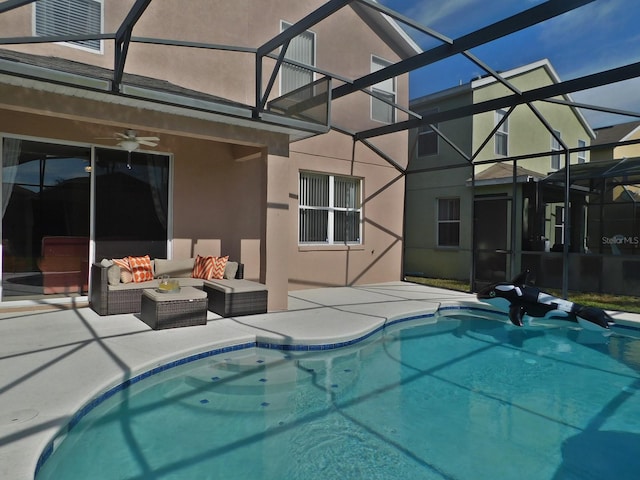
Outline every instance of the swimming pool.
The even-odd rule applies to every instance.
[[[37,479],[221,479],[323,479],[338,476],[343,479],[563,479],[636,478],[640,466],[640,340],[616,331],[610,336],[584,331],[569,322],[557,324],[541,322],[523,328],[458,312],[421,326],[387,329],[354,346],[323,352],[296,352],[250,348],[217,355],[163,371],[120,391],[91,409],[56,445],[56,449],[38,471]]]

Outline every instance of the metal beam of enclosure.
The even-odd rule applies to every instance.
[[[640,62],[631,64],[578,78],[526,91],[519,94],[509,95],[462,107],[447,110],[431,114],[424,115],[422,119],[413,119],[359,132],[357,138],[369,138],[414,128],[431,123],[443,122],[509,107],[516,105],[545,100],[552,97],[565,95],[574,92],[619,82],[640,76]]]
[[[132,7],[116,32],[114,48],[115,52],[112,91],[119,92],[122,80],[132,32],[135,25],[151,2],[151,0],[137,0]]]
[[[291,40],[355,0],[331,0],[297,22],[293,24],[265,43],[257,48],[256,54],[255,79],[255,106],[254,117],[258,118],[261,112],[266,104],[268,95],[284,57],[287,48]],[[281,51],[273,71],[270,77],[270,81],[266,93],[262,93],[263,69],[263,58],[279,47],[283,47]]]
[[[454,40],[451,44],[444,44],[359,78],[350,85],[343,85],[335,88],[331,97],[337,99],[361,89],[369,87],[393,77],[405,74],[417,69],[498,39],[557,16],[596,0],[551,0]]]

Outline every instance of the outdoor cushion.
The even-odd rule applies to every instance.
[[[133,277],[129,263],[128,257],[125,257],[121,259],[115,259],[117,258],[112,259],[114,264],[120,267],[120,279],[122,283],[129,283],[133,281]]]
[[[213,257],[214,267],[211,276],[207,279],[223,279],[226,265],[229,257],[227,256],[222,257]]]
[[[211,278],[211,276],[215,267],[214,262],[214,257],[210,256],[202,257],[199,255],[197,255],[194,264],[191,277],[198,278],[207,280]]]
[[[236,276],[238,268],[238,262],[231,262],[227,261],[224,273],[224,278],[227,279],[234,279]]]
[[[109,285],[116,285],[120,283],[121,279],[121,270],[119,266],[115,264],[113,264],[107,268],[107,276]]]
[[[153,280],[153,270],[149,256],[147,255],[141,257],[128,257],[129,262],[134,282],[138,283],[146,281]]]
[[[188,258],[186,259],[155,259],[155,277],[159,277],[162,275],[168,275],[175,278],[188,278],[192,276],[195,260],[194,258]]]

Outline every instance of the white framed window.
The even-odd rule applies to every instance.
[[[299,244],[361,244],[361,200],[362,182],[361,178],[338,176],[308,172],[300,172],[299,181]]]
[[[577,156],[578,164],[582,164],[587,162],[587,151],[585,150],[582,150],[578,151]],[[586,146],[586,141],[582,140],[578,140],[578,148],[582,149],[587,147]]]
[[[508,156],[508,145],[509,125],[509,121],[506,117],[507,113],[505,110],[497,110],[495,113],[495,125],[498,125],[504,118],[504,121],[496,132],[495,135],[495,154],[499,155]]]
[[[34,31],[36,36],[77,35],[93,35],[102,33],[103,21],[103,0],[39,0],[34,3]],[[97,52],[102,52],[102,40],[82,40],[67,42],[65,44]]]
[[[301,34],[291,39],[284,58],[294,61],[298,63],[315,67],[316,45],[316,36],[314,32],[310,31],[306,31]],[[287,93],[309,84],[314,80],[314,71],[300,66],[283,63],[280,72],[280,94],[283,95]],[[281,31],[284,31],[293,24],[281,21]]]
[[[371,119],[385,123],[393,123],[395,120],[395,110],[394,106],[372,96],[371,99]],[[395,104],[396,102],[396,82],[395,78],[390,78],[371,86],[372,92]],[[371,72],[373,73],[389,66],[392,63],[372,55],[371,64]]]
[[[555,135],[551,135],[551,150],[554,152],[559,152],[563,149],[558,139],[561,138],[561,132],[554,130]],[[561,162],[561,157],[560,153],[553,153],[551,157],[551,170],[559,170]]]
[[[437,199],[437,210],[438,214],[437,223],[437,245],[440,247],[458,247],[460,244],[460,197],[451,197],[449,198],[441,198]]]
[[[439,147],[438,142],[439,141],[437,133],[428,125],[421,125],[418,130],[418,137],[417,146],[418,156],[424,156],[437,155]],[[421,113],[424,116],[435,113],[439,110],[435,108]],[[433,126],[437,128],[437,124]]]

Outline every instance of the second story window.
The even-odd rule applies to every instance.
[[[315,44],[316,40],[314,32],[307,31],[291,39],[284,58],[304,65],[315,66]],[[314,81],[314,74],[312,70],[305,68],[301,66],[283,63],[281,69],[281,78],[280,87],[282,95],[309,84]],[[281,27],[282,32],[292,25],[283,21]]]
[[[581,164],[586,163],[587,159],[587,152],[586,150],[582,150],[577,153],[578,164]],[[586,148],[586,141],[582,140],[578,140],[578,148]]]
[[[103,5],[101,0],[39,0],[34,3],[35,7],[35,36],[82,35],[96,35],[102,33],[102,23]],[[98,52],[102,51],[102,40],[78,40],[66,43]]]
[[[418,130],[418,142],[417,146],[418,156],[426,156],[438,154],[438,134],[428,125],[421,125]],[[436,108],[421,113],[424,116],[435,113],[439,110]],[[437,124],[433,126],[437,128]]]
[[[498,125],[504,118],[504,120],[495,134],[495,154],[497,155],[508,156],[508,137],[509,131],[508,118],[506,118],[507,112],[503,110],[497,110],[495,113],[495,125]]]
[[[395,109],[392,105],[377,98],[371,96],[371,118],[377,121],[387,123],[393,123],[395,120]],[[396,104],[396,85],[395,78],[390,78],[372,86],[372,90],[376,95],[389,101]],[[372,57],[371,71],[375,72],[391,65],[391,63],[376,57]]]
[[[559,152],[563,149],[558,139],[561,138],[561,134],[558,130],[554,130],[554,135],[551,136],[551,150],[555,152]],[[560,169],[560,165],[561,161],[560,157],[560,153],[553,153],[551,159],[551,169],[556,170]]]

